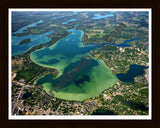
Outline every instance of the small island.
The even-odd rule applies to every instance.
[[[21,41],[20,41],[19,45],[20,45],[26,44],[32,41],[28,38],[29,39],[25,39]]]

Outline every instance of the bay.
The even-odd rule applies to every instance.
[[[53,68],[57,69],[59,73],[57,77],[53,79],[53,74],[50,74],[42,76],[41,78],[36,81],[36,85],[42,85],[47,93],[51,95],[54,94],[55,97],[67,100],[82,101],[91,97],[97,96],[97,95],[101,94],[101,92],[110,87],[115,83],[117,79],[108,68],[103,61],[98,59],[92,58],[88,59],[89,62],[82,68],[81,67],[80,71],[75,73],[70,81],[66,81],[64,84],[60,84],[59,80],[63,78],[63,74],[68,73],[75,69],[76,66],[83,60],[84,60],[83,57],[85,57],[89,55],[88,51],[89,51],[97,47],[97,45],[83,45],[82,39],[83,33],[82,31],[73,28],[73,29],[66,30],[72,33],[67,36],[67,37],[60,40],[55,44],[47,48],[43,48],[39,50],[32,52],[30,57],[32,61],[42,66]],[[58,92],[54,91],[58,89]]]
[[[18,37],[16,36],[12,36],[12,56],[18,55],[22,54],[26,52],[33,47],[40,44],[45,43],[51,40],[48,36],[49,35],[53,33],[53,31],[49,31],[51,32],[47,32],[43,34],[34,35],[30,35]],[[24,39],[29,39],[32,41],[25,44],[21,45],[18,44],[23,40],[26,40]]]

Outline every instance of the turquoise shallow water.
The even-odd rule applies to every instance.
[[[30,35],[18,37],[16,36],[12,36],[12,56],[17,55],[23,54],[24,53],[33,47],[39,44],[44,43],[45,43],[51,40],[51,39],[47,37],[49,35],[53,33],[53,31],[49,31],[51,32],[47,32],[43,34],[34,35]],[[29,39],[32,41],[25,44],[21,45],[19,45],[20,41],[24,40],[25,39]]]
[[[84,45],[81,41],[83,34],[83,32],[79,30],[74,29],[70,29],[69,32],[72,32],[65,38],[60,40],[55,44],[47,48],[44,48],[31,53],[31,57],[30,55],[31,60],[40,65],[48,67],[57,69],[59,73],[57,77],[53,79],[53,75],[51,74],[45,75],[36,81],[36,85],[43,85],[44,89],[51,95],[54,94],[54,96],[63,99],[70,100],[74,100],[81,101],[86,99],[92,97],[99,95],[102,91],[108,88],[113,85],[116,81],[117,79],[107,67],[102,60],[91,58],[88,57],[87,61],[81,57],[85,57],[89,55],[88,51],[89,51],[97,47],[96,45]],[[64,77],[64,74],[68,74],[66,75]],[[80,68],[80,64],[81,62],[81,66]]]

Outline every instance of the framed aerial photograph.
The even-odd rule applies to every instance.
[[[94,8],[73,8],[60,8],[46,9],[38,8],[34,9],[24,8],[8,8],[9,16],[8,18],[9,26],[8,36],[9,40],[9,73],[8,91],[9,93],[8,114],[9,120],[24,120],[28,119],[45,120],[51,119],[56,120],[74,119],[85,120],[122,120],[126,119],[133,120],[152,120],[152,84],[151,80],[152,66],[152,51],[151,18],[152,8],[146,8],[130,9],[128,8],[118,9]]]

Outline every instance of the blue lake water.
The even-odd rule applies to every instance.
[[[79,19],[71,19],[62,23],[63,25],[68,24],[68,23],[73,21],[77,21]]]
[[[131,47],[131,45],[127,43],[137,40],[141,39],[140,38],[136,38],[134,39],[126,40],[122,43],[121,44],[109,43],[103,43],[99,46],[101,47],[107,44],[112,45],[119,47]],[[97,46],[97,43],[89,43],[91,44],[86,44],[86,46],[92,46],[90,45],[94,46],[93,45]],[[101,50],[100,48],[99,50]],[[112,53],[111,51],[110,53]]]
[[[77,14],[79,12],[73,12],[73,14]]]
[[[145,73],[144,69],[148,67],[140,65],[133,64],[131,65],[130,66],[130,67],[127,73],[123,73],[117,74],[116,75],[118,79],[124,82],[132,82],[133,84],[134,80],[134,77],[141,75],[143,75]]]
[[[119,47],[130,47],[131,45],[127,43],[137,40],[141,39],[140,38],[136,38],[134,39],[126,40],[122,43],[121,44],[109,43],[104,43],[102,44],[106,44],[113,45]]]
[[[103,15],[95,14],[93,18],[90,19],[101,19],[109,17],[114,16],[113,14],[109,14]]]
[[[22,33],[27,30],[27,28],[33,27],[38,25],[36,24],[39,24],[43,22],[41,19],[40,21],[38,21],[34,23],[30,24],[19,29],[15,32],[11,33],[14,34],[18,34]]]
[[[56,17],[51,18],[53,19],[57,19],[62,18],[67,16],[58,16]]]
[[[43,34],[34,35],[30,35],[18,37],[16,36],[12,36],[12,56],[17,55],[23,54],[24,53],[33,47],[39,44],[45,43],[51,40],[51,39],[47,37],[49,35],[53,33],[53,31],[49,31],[51,32],[47,32]],[[24,40],[25,39],[29,39],[32,41],[25,44],[21,45],[19,45],[20,41]]]

